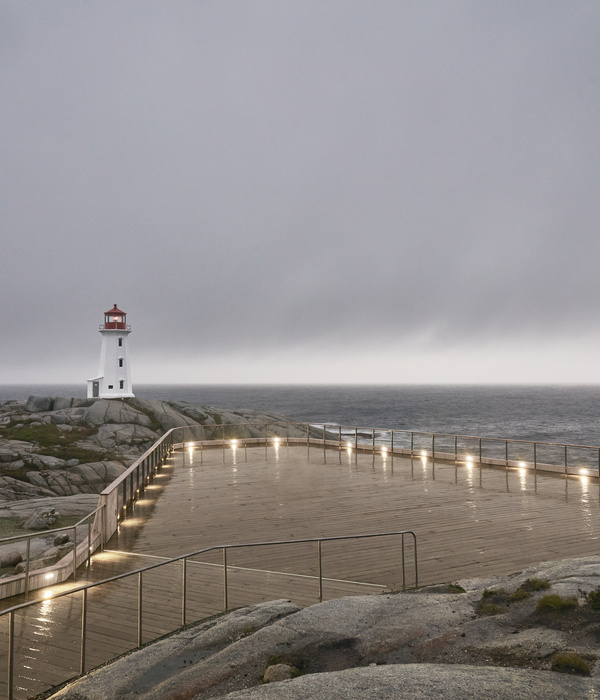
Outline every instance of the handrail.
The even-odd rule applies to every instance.
[[[182,555],[99,581],[55,594],[52,598],[61,598],[82,592],[81,619],[80,667],[81,676],[86,672],[86,641],[88,598],[88,590],[133,576],[138,576],[138,589],[137,648],[143,645],[143,573],[181,561],[183,562],[183,573],[181,587],[181,627],[186,625],[187,581],[187,560],[198,555],[221,549],[223,553],[223,606],[225,611],[229,609],[228,602],[228,576],[227,553],[229,549],[283,545],[291,545],[303,543],[318,543],[318,597],[321,602],[323,597],[322,546],[323,542],[380,537],[401,536],[401,556],[403,589],[406,585],[405,546],[404,536],[412,536],[414,552],[415,587],[418,588],[418,564],[417,539],[413,530],[339,536],[218,545],[213,546]],[[8,700],[13,700],[15,641],[14,633],[16,612],[41,604],[43,600],[36,600],[17,605],[0,612],[0,618],[8,614],[9,619],[9,633],[7,662],[8,666]]]
[[[410,530],[370,533],[363,533],[356,535],[351,535],[269,541],[215,545],[171,558],[127,572],[103,579],[99,581],[82,585],[65,591],[54,593],[52,599],[63,597],[145,572],[216,550],[283,545],[289,545],[305,543],[348,540],[405,535],[412,535],[415,546],[414,560],[415,564],[415,588],[418,588],[418,555],[416,547],[417,538],[415,533]],[[35,600],[22,603],[0,611],[0,618],[9,613],[40,604],[42,600]]]
[[[383,449],[381,433],[390,434],[391,455],[414,455],[418,453],[437,459],[455,461],[473,461],[472,449],[458,449],[458,441],[479,441],[478,463],[554,471],[563,469],[565,476],[578,473],[569,463],[569,450],[594,450],[592,469],[600,476],[600,447],[543,441],[536,441],[402,429],[370,428],[359,426],[293,421],[264,421],[245,423],[181,426],[168,430],[129,467],[101,492],[93,528],[94,536],[87,549],[103,545],[117,529],[119,521],[144,487],[161,467],[176,445],[199,444],[201,448],[230,444],[233,438],[226,438],[227,433],[235,432],[237,440],[243,440],[245,446],[252,444],[264,444],[266,448],[271,438],[268,431],[280,431],[285,425],[285,436],[279,435],[287,444],[301,442],[308,445],[321,444],[324,449],[334,447],[342,448],[342,431],[346,441],[352,435],[353,447],[357,450],[375,453],[379,449]],[[540,446],[563,450],[563,459],[540,463],[538,451]],[[533,451],[532,459],[509,456],[509,446],[530,446]],[[23,592],[10,583],[13,577],[0,582],[0,597]],[[483,449],[488,443],[505,443],[504,455],[484,455]],[[454,452],[444,452],[438,443],[436,451],[436,439],[454,439]],[[403,435],[406,443],[410,436],[410,448],[393,442],[398,435]],[[430,445],[414,445],[424,437],[430,438]],[[369,442],[359,441],[365,432],[369,433]],[[298,434],[290,437],[290,427],[296,427]],[[74,556],[81,564],[83,560],[77,552]],[[34,580],[33,585],[44,585],[41,581]],[[590,468],[590,457],[584,471]],[[103,509],[99,520],[98,510]]]
[[[58,528],[47,530],[41,530],[33,533],[29,533],[3,538],[0,539],[0,546],[10,542],[22,539],[46,536],[67,530],[71,530],[75,527],[78,527],[102,509],[102,506],[100,506],[85,516],[79,521],[72,525],[62,526]]]

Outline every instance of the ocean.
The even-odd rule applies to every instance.
[[[340,385],[133,385],[137,397],[167,400],[177,400],[229,409],[261,409],[281,413],[295,420],[363,427],[397,429],[577,444],[600,445],[600,386],[537,386],[396,385],[392,386]],[[86,387],[82,385],[0,385],[0,403],[11,399],[25,400],[30,394],[85,397]]]

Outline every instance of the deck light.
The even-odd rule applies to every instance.
[[[237,445],[237,441],[236,439],[232,439],[231,441],[231,445],[234,449]]]
[[[427,455],[427,451],[425,450],[421,450],[421,456],[426,457]]]
[[[48,580],[52,580],[54,576],[53,573],[48,573],[46,574],[45,575],[45,579]]]
[[[519,462],[519,467],[524,468],[526,467],[526,462],[522,461]]]
[[[43,597],[44,599],[48,599],[53,597],[53,591],[48,590],[43,592]]]
[[[590,472],[586,469],[580,469],[580,474],[583,476],[587,476],[589,473]]]
[[[346,445],[347,449],[351,449],[352,448],[352,444],[353,443],[349,442],[348,441]]]

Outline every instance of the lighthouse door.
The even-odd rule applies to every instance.
[[[94,398],[98,398],[99,396],[99,381],[93,381],[92,388],[92,397]]]

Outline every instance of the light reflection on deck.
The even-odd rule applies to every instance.
[[[476,463],[432,463],[430,457],[401,458],[386,454],[356,454],[354,449],[330,450],[282,445],[246,448],[239,444],[234,448],[203,450],[187,448],[176,453],[141,495],[103,552],[93,554],[91,569],[80,568],[76,584],[71,581],[49,589],[52,594],[211,545],[411,529],[419,539],[419,582],[428,583],[513,572],[541,561],[596,553],[600,533],[598,480],[589,476],[571,477],[537,474],[529,470],[481,467]],[[15,620],[18,666],[15,698],[26,697],[77,673],[82,600],[81,593],[63,598],[50,597]],[[230,607],[287,596],[304,606],[316,602],[316,547],[308,544],[293,548],[272,546],[263,550],[232,550],[229,555]],[[381,591],[378,585],[397,587],[400,579],[399,543],[370,540],[323,545],[325,597]],[[135,576],[88,592],[88,669],[134,647],[137,636],[137,580]],[[180,562],[144,575],[144,642],[174,629],[181,619],[181,566]],[[219,612],[224,597],[220,553],[188,563],[188,621]],[[0,631],[0,652],[6,652],[6,619]],[[5,691],[6,672],[0,664],[0,692]],[[44,593],[32,592],[32,599]]]

